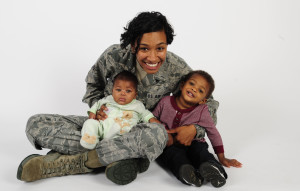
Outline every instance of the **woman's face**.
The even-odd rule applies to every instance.
[[[165,60],[167,51],[167,42],[166,35],[164,31],[158,31],[160,32],[155,32],[147,33],[143,34],[142,38],[141,39],[139,49],[138,49],[136,54],[137,60],[141,67],[149,74],[153,74],[159,71],[159,69]]]

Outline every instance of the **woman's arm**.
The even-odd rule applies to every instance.
[[[116,45],[112,45],[107,49],[103,52],[97,61],[92,67],[88,73],[85,80],[86,82],[86,92],[82,100],[83,102],[87,103],[90,107],[97,101],[105,96],[104,93],[105,88],[107,84],[107,80],[108,78],[112,78],[113,73],[116,69],[117,65],[121,65],[115,60],[118,60],[117,56],[112,53],[112,52],[116,52],[115,54],[119,51],[115,51],[120,46]]]

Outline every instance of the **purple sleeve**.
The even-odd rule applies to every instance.
[[[210,114],[207,106],[206,105],[202,112],[200,122],[197,124],[205,128],[206,130],[207,135],[211,143],[216,154],[220,153],[224,153],[224,149],[222,139],[220,134],[216,127],[212,118]]]

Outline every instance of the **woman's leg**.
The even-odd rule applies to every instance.
[[[27,137],[30,141],[37,149],[48,148],[64,154],[71,154],[69,155],[62,155],[59,157],[40,156],[28,157],[23,160],[18,169],[18,178],[25,181],[29,180],[32,181],[40,179],[45,177],[41,175],[34,179],[31,179],[32,176],[43,172],[41,170],[33,171],[30,169],[41,169],[41,165],[45,169],[49,162],[53,162],[61,161],[60,165],[67,164],[68,156],[70,159],[78,153],[78,157],[82,159],[84,165],[90,164],[88,166],[84,166],[83,169],[87,167],[92,168],[107,165],[120,160],[135,158],[147,158],[152,161],[161,154],[166,144],[167,138],[167,133],[162,125],[154,123],[150,123],[140,124],[136,126],[128,133],[118,138],[105,140],[98,143],[96,147],[96,151],[89,151],[89,152],[80,145],[80,140],[81,136],[80,131],[84,122],[88,117],[52,115],[39,114],[34,116],[29,119],[26,130]],[[117,166],[113,167],[109,170],[116,170]],[[87,170],[83,170],[82,173],[88,172]],[[27,179],[21,177],[23,177],[30,177]]]
[[[120,137],[113,139],[113,141],[109,140],[104,140],[99,143],[96,148],[100,159],[100,162],[106,164],[110,163],[106,168],[106,177],[114,183],[122,185],[127,184],[133,181],[137,176],[138,172],[142,173],[148,169],[150,162],[157,158],[162,152],[166,144],[168,137],[163,125],[155,123],[145,123],[134,126],[130,132]]]
[[[84,148],[80,145],[81,134],[81,130],[83,123],[89,118],[82,116],[65,116],[53,114],[38,114],[29,118],[26,129],[26,134],[29,140],[35,148],[40,150],[43,148],[47,148],[58,152],[64,154],[73,154],[82,153],[88,150]]]
[[[98,143],[96,150],[98,154],[101,164],[109,164],[113,162],[125,159],[136,158],[147,158],[151,161],[155,160],[162,152],[165,147],[167,139],[167,134],[164,128],[161,124],[153,123],[142,123],[133,127],[131,131],[119,137],[112,139],[105,139]]]

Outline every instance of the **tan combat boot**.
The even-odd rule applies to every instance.
[[[48,154],[44,156],[35,154],[27,157],[22,161],[18,168],[17,176],[18,180],[30,182],[46,178],[73,174],[77,174],[88,173],[94,170],[86,167],[85,163],[88,159],[88,152],[84,152],[86,153],[82,153],[74,155],[63,155],[58,153]]]

